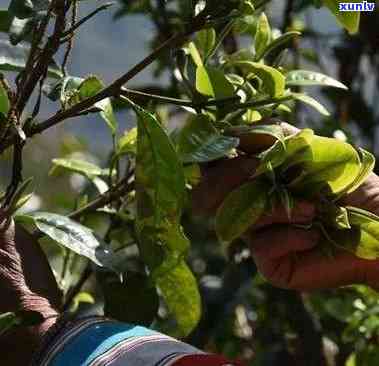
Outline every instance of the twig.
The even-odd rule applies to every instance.
[[[73,41],[74,33],[70,33],[70,36],[68,37],[68,41],[66,49],[61,66],[61,69],[64,76],[66,76],[67,72],[66,71],[66,66],[71,52],[73,47]],[[72,5],[72,9],[71,26],[75,28],[76,23],[78,4],[78,0],[73,0]]]
[[[191,34],[202,28],[205,24],[205,19],[196,19],[198,20],[193,22],[193,27],[188,31],[174,35],[163,43],[143,60],[130,69],[130,70],[101,91],[95,95],[81,102],[66,110],[59,112],[55,115],[34,127],[30,133],[32,135],[40,133],[66,119],[73,117],[78,113],[90,107],[94,104],[106,98],[119,95],[121,87],[133,78],[158,58],[162,52],[184,42]]]
[[[94,16],[101,11],[108,9],[109,7],[114,5],[114,2],[109,2],[105,4],[100,6],[96,9],[80,20],[74,24],[73,24],[71,28],[63,33],[61,37],[62,38],[64,38],[68,36],[71,36],[74,32],[76,30],[82,25],[89,20]]]
[[[34,126],[27,132],[26,136],[29,137],[42,132],[59,123],[64,120],[71,118],[94,105],[96,103],[106,98],[119,95],[121,87],[126,83],[133,78],[153,62],[157,59],[162,52],[174,47],[186,41],[191,34],[201,29],[207,24],[207,20],[203,17],[199,15],[198,17],[194,18],[190,28],[183,32],[175,34],[167,40],[140,62],[130,69],[130,70],[94,96],[88,98],[68,109],[60,111],[48,119]],[[25,105],[25,98],[33,89],[30,82],[29,84],[28,91],[23,93],[24,94],[20,97],[19,106],[20,108]],[[1,153],[15,142],[14,138],[4,142],[0,148],[0,153]]]
[[[61,34],[65,31],[65,10],[64,1],[56,0],[54,3],[54,8],[56,15],[56,19],[53,33],[46,43],[44,48],[38,57],[38,61],[34,67],[32,66],[33,60],[27,75],[20,91],[16,105],[17,112],[21,115],[36,85],[45,72],[53,56],[59,50]]]
[[[278,104],[287,101],[292,100],[293,98],[290,94],[286,96],[275,98],[271,98],[255,101],[251,101],[243,103],[238,104],[235,106],[235,110],[251,108],[258,107],[260,107],[272,104]]]
[[[142,92],[140,91],[122,88],[120,92],[121,99],[123,95],[128,98],[131,96],[137,96],[145,98],[151,100],[155,100],[164,103],[195,108],[198,108],[215,105],[222,105],[228,102],[235,102],[240,100],[240,96],[235,96],[229,97],[210,100],[198,103],[199,102],[193,102],[189,100],[185,100],[169,97]]]
[[[18,135],[15,145],[14,143],[13,160],[12,177],[11,182],[7,189],[5,198],[5,202],[4,206],[6,207],[12,200],[13,196],[17,189],[19,184],[22,180],[22,151],[24,143]]]
[[[128,183],[128,179],[129,180],[132,173],[130,173],[127,177],[123,179],[113,187],[84,206],[68,215],[71,219],[77,219],[84,214],[105,206],[111,202],[119,198],[123,195],[131,191],[134,187],[134,183]]]

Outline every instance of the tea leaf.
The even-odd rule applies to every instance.
[[[304,70],[292,70],[287,73],[285,80],[287,86],[311,86],[315,85],[326,86],[344,89],[349,89],[345,85],[338,81],[324,74],[312,71]]]
[[[248,182],[230,193],[219,208],[216,215],[216,232],[221,243],[229,243],[238,238],[247,231],[249,227],[257,221],[263,213],[266,208],[268,197],[268,187],[261,180],[256,180],[252,182]]]
[[[234,148],[238,146],[239,142],[237,138],[221,135],[206,116],[202,115],[190,116],[185,126],[181,131],[178,137],[178,153],[182,161],[186,163],[195,162],[206,162],[218,159],[226,155]]]

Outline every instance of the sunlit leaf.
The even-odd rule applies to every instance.
[[[349,89],[345,85],[338,81],[326,75],[317,72],[305,70],[292,70],[287,73],[285,81],[287,86],[310,86],[315,85],[326,86],[344,89]]]
[[[250,74],[249,77],[250,78],[254,75],[261,79],[262,83],[262,89],[268,94],[273,97],[278,97],[284,94],[285,87],[285,78],[283,74],[276,69],[269,66],[254,62],[246,61],[239,61],[234,63],[235,66],[244,69],[245,73]]]
[[[228,80],[225,76],[223,72],[217,68],[211,67],[198,66],[196,70],[196,89],[201,93],[208,96],[216,98],[222,98],[229,97],[234,95],[234,89],[232,84]]]
[[[350,230],[339,230],[331,232],[332,236],[336,244],[354,253],[356,256],[367,259],[375,259],[379,258],[379,217],[367,211],[353,207],[347,207],[349,221],[352,227]]]
[[[330,114],[326,108],[320,103],[316,100],[308,95],[301,93],[293,93],[291,94],[294,98],[294,99],[302,102],[310,106],[316,110],[321,114],[325,116],[329,116]]]
[[[360,18],[360,12],[358,11],[352,12],[354,11],[342,11],[338,8],[340,3],[349,3],[342,0],[322,0],[323,4],[329,9],[336,18],[339,24],[349,31],[350,34],[354,34],[358,32],[359,28]],[[350,3],[359,2],[355,0]],[[363,6],[362,2],[359,3]],[[373,4],[375,8],[375,3],[373,3]]]
[[[270,41],[271,37],[271,30],[267,17],[265,13],[261,13],[257,23],[257,28],[255,36],[255,42],[254,44],[256,53],[255,58],[255,60],[259,61],[261,59],[264,52]]]
[[[59,159],[53,159],[52,162],[54,167],[58,167],[63,168],[72,172],[82,174],[86,176],[90,179],[92,179],[97,176],[100,176],[108,174],[108,171],[103,169],[92,163],[86,161],[73,158],[61,158]],[[54,173],[55,169],[51,172]]]
[[[117,146],[117,154],[124,154],[131,153],[135,154],[136,153],[137,133],[137,128],[132,128],[132,129],[125,131],[118,141]]]
[[[197,67],[199,67],[203,66],[203,61],[199,52],[199,51],[196,46],[195,43],[191,42],[188,45],[188,49],[193,61]]]
[[[316,192],[324,186],[325,194],[337,195],[349,187],[356,178],[360,171],[360,160],[357,151],[350,145],[344,142],[334,139],[314,135],[308,140],[308,145],[299,152],[292,156],[287,162],[287,166],[292,166],[297,165],[301,167],[301,173],[291,184],[292,187],[303,192]],[[287,152],[292,149],[293,142],[291,138],[286,141],[287,145]]]
[[[368,177],[372,172],[375,166],[375,159],[374,155],[367,151],[361,148],[357,148],[360,155],[361,165],[361,169],[358,176],[355,179],[353,183],[349,186],[347,191],[345,192],[348,194],[356,190]]]

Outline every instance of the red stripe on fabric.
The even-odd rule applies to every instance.
[[[204,354],[200,354],[198,355],[188,355],[181,358],[172,364],[172,366],[244,366],[238,361],[230,361],[223,357],[218,355]]]

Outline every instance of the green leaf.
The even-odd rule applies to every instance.
[[[137,128],[133,128],[129,130],[126,130],[122,136],[120,138],[117,143],[117,153],[118,155],[130,153],[134,154],[136,153],[137,133]]]
[[[262,58],[263,54],[271,39],[271,30],[267,17],[265,13],[261,13],[260,17],[258,18],[257,27],[255,38],[255,45],[254,43],[256,53],[255,56],[255,60],[258,61]]]
[[[320,218],[327,226],[332,227],[338,229],[351,229],[351,226],[347,209],[344,207],[337,206],[337,205],[328,201],[325,201],[320,204],[318,208],[320,212]]]
[[[0,113],[1,113],[6,117],[8,114],[10,106],[10,102],[9,101],[7,92],[4,88],[2,84],[0,82]]]
[[[19,319],[15,313],[11,312],[7,312],[7,313],[0,314],[0,335],[4,333],[15,326],[19,324]]]
[[[214,29],[212,28],[206,28],[196,33],[195,43],[197,47],[197,48],[201,54],[203,60],[206,60],[212,52],[216,42],[216,33]]]
[[[103,82],[95,76],[90,76],[85,79],[70,76],[63,79],[56,87],[60,92],[60,98],[63,105],[66,108],[74,105],[99,93],[104,87]],[[116,132],[117,128],[117,121],[114,115],[110,98],[106,98],[93,105],[101,110],[100,115],[106,123],[113,136]],[[53,87],[51,95],[55,95]]]
[[[179,156],[184,163],[206,162],[218,159],[227,155],[234,148],[238,146],[239,142],[238,138],[221,135],[213,125],[209,118],[204,115],[195,115],[190,117],[183,129],[181,130],[177,140],[178,147],[177,147]]]
[[[98,78],[94,76],[90,76],[85,80],[83,82],[79,87],[79,93],[81,100],[86,99],[95,95],[101,91],[104,87],[104,84]],[[110,98],[105,98],[94,105],[102,110],[100,113],[101,116],[107,124],[113,134],[115,134],[117,127],[117,122],[113,112],[113,109]]]
[[[291,93],[291,94],[294,98],[294,99],[302,102],[312,107],[316,110],[321,114],[325,116],[330,116],[330,114],[326,108],[320,103],[316,100],[308,95],[301,93]]]
[[[225,76],[223,72],[216,68],[212,67],[198,66],[196,70],[196,89],[201,93],[208,96],[216,98],[216,99],[221,98],[229,97],[234,95],[234,87]]]
[[[219,208],[216,215],[216,232],[221,243],[229,243],[243,235],[261,216],[266,208],[268,197],[268,187],[261,180],[254,180],[256,181],[246,183],[229,194]]]
[[[124,277],[122,282],[118,276],[107,273],[100,275],[103,293],[104,293],[104,315],[129,324],[137,324],[149,327],[158,313],[159,305],[159,298],[155,287],[145,275],[133,272],[127,272]]]
[[[92,179],[97,176],[107,175],[108,171],[103,169],[92,163],[86,161],[73,158],[64,158],[60,159],[53,159],[52,162],[54,167],[51,173],[54,174],[57,167],[63,168],[72,172],[78,173],[84,175],[90,179]]]
[[[189,164],[185,166],[184,167],[184,171],[186,182],[192,186],[196,186],[199,182],[200,183],[202,175],[201,172],[200,166],[197,164]]]
[[[275,69],[269,66],[254,62],[246,61],[239,61],[234,63],[233,62],[234,66],[242,68],[246,73],[251,74],[247,77],[251,78],[252,74],[258,77],[262,82],[262,89],[269,95],[273,97],[278,97],[284,94],[285,86],[285,78],[282,73]]]
[[[359,173],[352,184],[349,186],[345,193],[347,194],[351,193],[357,189],[368,177],[372,172],[375,166],[375,159],[374,155],[367,151],[361,148],[358,148],[358,152],[360,155],[361,164],[361,168]]]
[[[292,42],[294,38],[298,37],[301,33],[297,31],[291,31],[282,35],[275,39],[265,48],[263,54],[262,52],[261,58],[270,57],[274,52],[276,56]]]
[[[379,258],[379,217],[370,212],[353,207],[346,207],[348,213],[349,221],[352,227],[350,230],[340,230],[332,231],[331,235],[336,244],[349,251],[350,251],[360,258],[369,259],[375,259]]]
[[[356,150],[350,145],[336,139],[328,138],[314,135],[308,141],[308,145],[303,148],[294,155],[287,162],[287,167],[297,165],[301,167],[302,171],[300,175],[291,183],[292,187],[302,192],[316,192],[323,187],[327,190],[325,193],[333,195],[338,195],[353,183],[360,171],[361,166],[359,156]],[[292,139],[286,139],[287,151],[291,151],[293,143]]]
[[[9,13],[7,9],[0,9],[0,32],[8,33],[12,22],[13,16]]]
[[[286,86],[310,86],[315,85],[326,86],[344,89],[349,89],[345,85],[338,81],[326,75],[317,72],[305,70],[291,70],[286,75]]]
[[[33,311],[19,311],[15,312],[9,312],[0,314],[0,335],[6,332],[12,328],[20,325],[27,326],[31,326],[39,324],[44,320],[43,316],[39,312]]]
[[[180,331],[175,331],[172,335],[180,338],[190,333],[198,322],[201,315],[201,300],[194,276],[189,268],[183,260],[174,267],[157,278],[157,284],[164,295],[169,310],[171,314],[176,314],[176,321],[180,327]]]
[[[93,234],[92,230],[76,222],[65,216],[53,213],[43,212],[36,212],[29,214],[16,216],[17,221],[32,223],[42,232],[61,245],[71,250],[79,255],[86,257],[99,266],[108,268],[112,270],[116,270],[114,267],[114,254],[109,246],[108,246]]]
[[[9,41],[4,40],[0,40],[0,70],[9,71],[22,71],[25,67],[27,58],[29,53],[30,45],[20,44],[16,46],[11,45]],[[49,77],[58,79],[62,77],[61,71],[57,64],[53,61],[49,66],[48,71],[48,75]]]
[[[16,191],[13,195],[12,199],[8,206],[7,211],[7,215],[12,215],[21,207],[28,201],[31,196],[32,195],[27,195],[23,197],[23,195],[33,180],[32,176],[22,182],[18,187]]]
[[[322,0],[323,4],[329,9],[336,18],[339,24],[346,29],[347,29],[350,34],[354,34],[358,32],[359,28],[360,18],[360,11],[355,12],[349,11],[339,11],[339,3],[345,2],[342,0]],[[358,0],[354,0],[351,2],[359,2]]]
[[[184,204],[186,199],[184,169],[168,136],[155,117],[151,114],[130,102],[137,113],[138,121],[137,155],[135,173],[136,195],[137,204],[136,229],[141,256],[149,268],[152,277],[160,289],[163,297],[177,324],[177,331],[180,336],[186,336],[196,325],[199,319],[201,304],[196,281],[183,261],[189,246],[189,241],[185,236],[180,225],[180,221]],[[166,286],[169,281],[173,286]]]
[[[299,153],[308,148],[312,140],[314,135],[312,130],[308,129],[303,129],[297,133],[284,139],[284,144],[280,139],[268,150],[258,155],[261,161],[256,173],[258,175],[266,172],[270,170],[278,167],[285,163],[286,163],[287,167],[292,163],[292,157]],[[285,171],[286,167],[281,167]]]
[[[188,45],[188,50],[191,56],[193,61],[197,67],[199,67],[203,66],[203,62],[199,51],[196,46],[194,42],[190,42]]]

